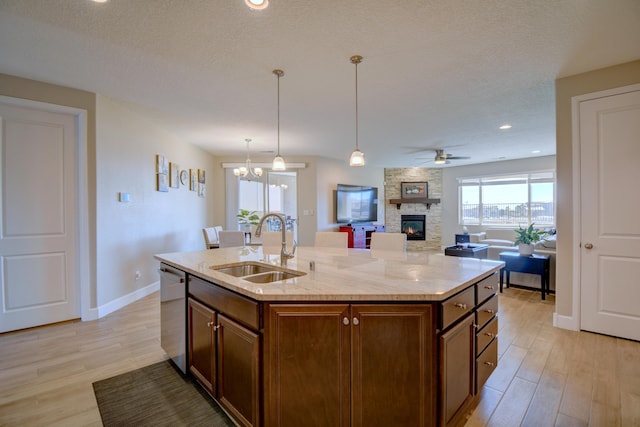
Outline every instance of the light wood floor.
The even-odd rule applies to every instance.
[[[590,333],[561,330],[552,326],[553,296],[543,303],[538,293],[510,288],[500,295],[499,365],[484,387],[479,403],[467,421],[467,426],[640,426],[640,343]],[[91,384],[96,381],[160,361],[166,358],[159,344],[159,294],[155,293],[100,320],[89,322],[72,322],[0,335],[0,426],[100,426],[101,422]]]

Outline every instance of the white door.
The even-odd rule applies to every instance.
[[[579,108],[581,196],[581,245],[580,249],[581,273],[581,329],[640,341],[640,125],[640,90],[633,91],[582,101]]]
[[[76,267],[77,246],[76,221],[77,128],[75,115],[0,103],[0,182],[2,190],[0,216],[0,333],[80,317],[80,309]]]

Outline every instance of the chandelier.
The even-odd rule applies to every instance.
[[[245,166],[238,167],[233,169],[234,175],[238,177],[243,177],[252,176],[257,178],[262,176],[263,172],[262,168],[258,167],[254,168],[251,167],[251,161],[249,153],[249,144],[252,140],[248,138],[246,140],[245,138],[247,150],[247,156]]]

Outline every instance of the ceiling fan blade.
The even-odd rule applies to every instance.
[[[469,159],[472,157],[466,156],[453,156],[447,155],[446,158],[449,159],[455,160],[464,159]]]

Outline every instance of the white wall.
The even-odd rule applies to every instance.
[[[158,124],[146,119],[144,111],[132,104],[98,95],[96,101],[96,281],[98,307],[125,296],[159,280],[157,271],[158,263],[152,256],[159,253],[205,249],[201,229],[205,226],[213,224],[213,214],[214,186],[209,184],[214,176],[213,172],[215,161],[214,156],[162,130]],[[207,173],[207,196],[203,198],[184,187],[163,192],[156,191],[155,154],[162,154],[179,165],[181,169],[204,169]],[[124,203],[118,201],[118,192],[130,193],[132,201]],[[141,277],[136,281],[135,272],[140,271]]]
[[[462,233],[462,226],[458,224],[458,194],[457,179],[461,177],[469,177],[487,175],[497,175],[513,173],[523,173],[540,170],[556,170],[556,156],[544,156],[534,158],[495,162],[465,166],[443,168],[442,195],[441,201],[442,205],[442,247],[451,245],[455,243],[455,233]],[[481,231],[487,227],[468,226],[470,232]],[[558,229],[559,233],[563,230]]]

